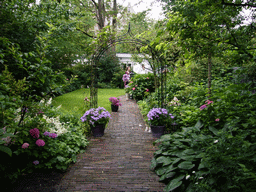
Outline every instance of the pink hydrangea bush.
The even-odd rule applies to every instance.
[[[25,149],[29,147],[29,144],[27,143],[23,143],[22,148]]]
[[[40,146],[44,146],[45,144],[45,143],[42,139],[38,139],[36,142],[36,146],[37,144],[40,148]]]
[[[29,131],[31,136],[34,138],[39,138],[40,131],[36,128],[32,129]]]

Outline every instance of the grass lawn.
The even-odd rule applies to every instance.
[[[86,88],[83,88],[57,97],[53,99],[52,104],[52,105],[56,107],[60,105],[63,105],[60,109],[60,111],[66,114],[70,114],[82,116],[85,112],[84,109],[85,103],[84,98],[86,97],[90,99],[90,89]],[[109,100],[110,97],[118,97],[124,95],[125,95],[125,93],[124,89],[98,89],[98,106],[103,107],[108,111],[111,112],[111,108]]]

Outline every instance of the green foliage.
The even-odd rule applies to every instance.
[[[0,169],[2,174],[0,175],[1,179],[16,179],[19,175],[29,173],[36,169],[58,169],[63,171],[67,169],[70,164],[76,162],[76,154],[83,152],[88,143],[85,137],[83,128],[80,123],[79,118],[75,118],[70,116],[61,115],[58,110],[61,106],[54,108],[51,105],[51,99],[47,101],[43,100],[39,102],[30,103],[29,107],[13,111],[15,116],[9,124],[5,128],[7,133],[3,134],[1,128],[1,139],[5,139],[0,143],[1,149],[0,151],[1,155],[1,164]],[[40,133],[38,138],[33,138],[30,133],[30,129],[38,128]],[[44,134],[45,131],[58,134],[56,138],[52,138]],[[35,143],[39,139],[43,140],[45,144],[44,146],[39,146]],[[22,147],[23,143],[28,143],[30,145],[26,148]],[[32,162],[39,161],[37,165]],[[8,157],[4,152],[8,153]],[[12,150],[13,155],[10,154]],[[2,147],[3,143],[5,146]]]
[[[119,63],[118,59],[113,52],[111,55],[110,53],[103,55],[100,60],[97,66],[97,70],[96,74],[98,75],[96,78],[98,82],[103,83],[108,83],[110,84],[115,73],[119,73],[121,71],[121,67]]]
[[[154,87],[155,87],[154,82],[154,75],[151,73],[147,73],[149,74],[137,74],[132,77],[128,84],[129,88],[127,90],[132,96],[135,100],[142,100],[148,95],[155,90]]]
[[[154,157],[151,166],[160,177],[160,181],[166,183],[165,191],[230,191],[234,190],[243,191],[253,191],[255,179],[255,167],[251,165],[256,163],[254,159],[255,155],[252,151],[255,147],[255,138],[250,141],[246,139],[249,135],[249,133],[241,130],[240,134],[233,136],[229,126],[224,127],[220,132],[212,128],[211,127],[212,134],[202,134],[200,130],[204,126],[200,121],[193,127],[184,128],[182,132],[178,132],[162,136],[156,143],[160,143],[159,150],[154,153]],[[255,131],[253,135],[254,138]]]

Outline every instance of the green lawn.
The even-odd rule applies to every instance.
[[[87,97],[90,99],[90,89],[86,88],[82,88],[84,89],[79,89],[75,91],[62,95],[58,97],[54,98],[52,104],[56,107],[60,105],[63,105],[60,109],[60,111],[66,114],[81,115],[81,116],[85,113],[84,109],[85,103],[84,98]],[[125,95],[125,93],[124,89],[98,89],[98,106],[103,107],[108,111],[111,112],[111,108],[109,100],[110,97],[118,97],[124,95]]]

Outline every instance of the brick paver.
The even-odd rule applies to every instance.
[[[120,98],[122,105],[116,113],[114,112],[111,113],[112,117],[105,131],[105,136],[98,138],[91,138],[89,144],[85,153],[79,155],[77,163],[73,165],[62,179],[61,183],[54,187],[59,191],[131,191],[163,191],[164,184],[158,182],[159,178],[155,173],[150,170],[151,161],[153,156],[153,152],[157,149],[152,144],[155,138],[153,138],[151,133],[145,132],[145,124],[135,101],[131,100],[126,101],[125,96],[121,96]]]

